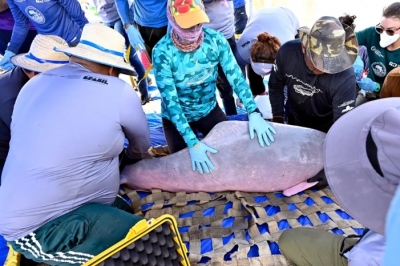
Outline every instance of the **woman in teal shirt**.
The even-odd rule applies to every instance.
[[[359,45],[367,47],[370,66],[369,67],[369,73],[367,77],[357,81],[360,88],[368,93],[375,93],[373,98],[377,96],[388,73],[393,69],[400,65],[400,2],[396,2],[384,9],[380,23],[373,27],[368,28],[358,32],[356,34]],[[361,96],[357,100],[357,106],[368,100],[367,98]]]
[[[274,140],[273,136],[276,132],[262,117],[256,105],[249,87],[234,57],[226,38],[220,33],[210,29],[201,27],[203,23],[209,22],[202,1],[196,0],[183,2],[179,0],[168,1],[167,15],[172,28],[171,32],[164,37],[158,42],[153,51],[153,63],[155,78],[162,97],[162,112],[164,132],[170,152],[173,153],[188,147],[194,172],[198,168],[200,173],[207,172],[215,168],[207,156],[207,152],[216,153],[216,150],[199,141],[193,130],[197,130],[204,135],[208,134],[214,126],[220,122],[229,120],[218,105],[215,92],[218,72],[218,64],[220,64],[230,84],[244,105],[249,115],[250,138],[254,138],[254,131],[256,131],[260,146],[268,145]]]

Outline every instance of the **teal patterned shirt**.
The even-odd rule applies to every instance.
[[[169,33],[158,42],[153,51],[153,65],[156,82],[162,98],[162,117],[171,121],[175,126],[184,139],[189,148],[197,145],[199,141],[190,126],[188,122],[194,122],[208,115],[215,107],[217,103],[216,94],[216,84],[218,72],[218,64],[220,64],[230,84],[244,105],[248,113],[253,112],[257,107],[252,95],[251,91],[234,57],[228,42],[222,34],[211,29],[204,28],[204,40],[200,48],[192,52],[183,52],[177,49],[173,42]]]

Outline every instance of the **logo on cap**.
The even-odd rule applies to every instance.
[[[183,15],[189,13],[195,12],[200,10],[204,10],[204,6],[201,0],[172,0],[171,3],[172,14],[175,18],[175,16]]]
[[[196,7],[197,6],[193,4],[193,0],[174,0],[176,1],[172,1],[172,6],[175,7],[171,10],[174,11],[171,13],[175,16],[180,14],[184,14],[197,9]]]

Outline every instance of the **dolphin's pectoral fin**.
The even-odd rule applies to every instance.
[[[291,196],[307,189],[317,184],[319,182],[313,182],[309,183],[305,181],[305,182],[300,183],[283,191],[283,195],[287,196]]]

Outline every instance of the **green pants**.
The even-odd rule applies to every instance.
[[[121,240],[126,236],[130,228],[143,218],[138,216],[133,215],[130,206],[122,198],[118,197],[112,206],[94,203],[90,203],[63,215],[45,224],[30,234],[18,240],[10,242],[14,250],[23,254],[26,258],[39,262],[43,262],[50,265],[65,266],[76,266],[84,263]]]
[[[285,258],[292,264],[296,266],[347,266],[349,261],[339,253],[342,251],[347,250],[353,246],[358,242],[359,238],[347,238],[343,236],[312,228],[297,228],[293,229],[290,229],[283,232],[278,241],[280,249]]]

